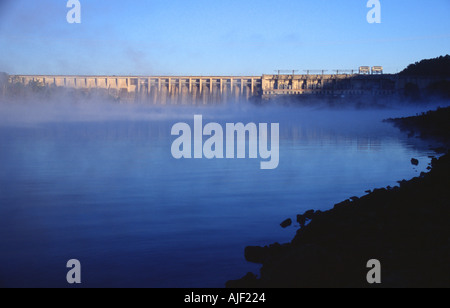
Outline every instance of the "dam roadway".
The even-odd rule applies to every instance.
[[[24,85],[35,84],[51,88],[58,87],[78,89],[82,91],[99,90],[124,101],[139,102],[144,102],[152,104],[210,104],[233,101],[249,100],[253,98],[271,99],[282,96],[319,96],[317,97],[395,95],[404,90],[406,84],[411,83],[417,84],[421,88],[425,88],[431,83],[436,81],[432,78],[418,77],[402,77],[398,75],[384,74],[289,74],[279,74],[277,75],[247,76],[109,76],[13,75],[9,75],[9,83],[19,83]]]

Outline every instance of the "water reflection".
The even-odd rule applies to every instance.
[[[426,168],[430,153],[426,143],[407,138],[390,125],[381,123],[384,114],[332,111],[320,112],[259,110],[243,113],[200,110],[206,119],[222,122],[280,122],[280,167],[271,171],[259,170],[259,160],[174,160],[170,152],[170,127],[178,121],[193,121],[193,115],[199,113],[198,109],[185,111],[178,117],[93,121],[57,121],[0,127],[0,256],[0,285],[5,286],[65,286],[65,261],[74,258],[80,259],[83,267],[83,286],[198,287],[222,287],[225,282],[258,267],[245,263],[242,250],[248,245],[263,245],[277,241],[289,241],[296,229],[282,230],[278,224],[286,218],[312,208],[324,210],[349,197],[363,195],[365,190],[377,187],[394,186],[398,180],[415,176]],[[421,161],[419,167],[413,167],[410,162],[412,156]]]

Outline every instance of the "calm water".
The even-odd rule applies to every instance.
[[[82,265],[82,287],[223,287],[226,280],[239,278],[249,271],[258,272],[259,266],[244,262],[243,251],[246,246],[290,241],[295,233],[295,228],[280,229],[279,222],[310,209],[327,209],[349,197],[363,195],[366,190],[378,187],[395,186],[397,180],[413,178],[426,169],[431,153],[427,144],[408,138],[390,125],[381,123],[381,119],[391,116],[410,115],[413,111],[312,111],[282,108],[256,109],[249,107],[227,109],[217,107],[202,109],[162,109],[105,111],[106,116],[98,116],[97,111],[88,115],[84,112],[61,117],[24,115],[20,120],[8,118],[0,127],[0,286],[67,287],[65,264],[70,259],[79,259]],[[203,114],[205,122],[280,122],[280,165],[275,171],[259,170],[260,159],[228,160],[176,160],[172,158],[170,128],[178,121],[193,123],[193,114]],[[410,162],[412,156],[420,160],[419,167],[413,167]]]

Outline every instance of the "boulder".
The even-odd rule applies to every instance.
[[[310,210],[306,211],[303,215],[306,219],[310,220],[314,217],[315,211],[313,210]]]
[[[292,225],[292,221],[290,218],[286,220],[281,223],[280,225],[282,228],[286,228]]]
[[[303,228],[306,224],[306,217],[303,215],[297,215],[297,221],[300,225]]]

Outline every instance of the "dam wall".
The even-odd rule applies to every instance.
[[[301,75],[293,74],[287,75],[279,74],[277,75],[247,76],[89,76],[21,75],[9,75],[9,83],[19,83],[25,85],[35,84],[51,88],[70,88],[88,92],[94,90],[104,92],[113,97],[120,98],[121,101],[163,105],[196,105],[219,104],[231,101],[244,101],[256,98],[268,100],[283,96],[323,97],[372,96],[391,96],[404,93],[407,84],[414,84],[420,89],[425,89],[440,78],[413,76],[403,76],[387,74],[305,74]]]
[[[93,89],[107,91],[109,95],[122,98],[122,100],[136,102],[143,102],[153,104],[211,104],[220,103],[232,100],[238,101],[243,100],[248,100],[252,97],[261,95],[261,77],[248,76],[232,77],[221,77],[210,76],[206,77],[184,76],[160,76],[156,77],[128,76],[76,76],[16,75],[10,77],[10,82],[14,83],[17,82],[26,85],[33,83],[38,83],[48,87],[60,87],[78,89],[88,91]]]

